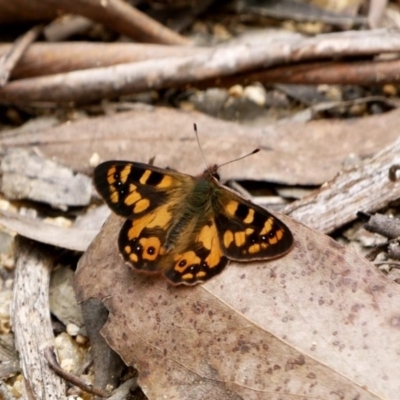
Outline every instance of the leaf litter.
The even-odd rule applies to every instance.
[[[116,238],[122,221],[113,214],[101,229],[106,213],[93,211],[93,203],[98,203],[87,181],[84,190],[66,189],[64,178],[35,197],[26,191],[13,205],[21,214],[2,211],[0,218],[5,241],[15,241],[11,230],[35,242],[16,239],[16,276],[13,263],[1,270],[1,292],[6,298],[14,284],[13,313],[0,321],[4,330],[12,317],[20,361],[12,349],[0,343],[1,367],[6,362],[11,368],[0,368],[1,379],[17,373],[20,366],[33,394],[41,398],[45,386],[48,393],[65,393],[65,386],[43,362],[43,347],[39,338],[54,340],[62,368],[81,377],[93,376],[95,386],[104,388],[114,370],[121,372],[122,362],[138,370],[138,384],[148,398],[290,399],[294,398],[395,399],[399,390],[396,373],[399,361],[395,350],[399,345],[398,285],[350,247],[341,245],[314,229],[329,221],[329,230],[337,238],[344,224],[354,219],[358,206],[366,213],[379,209],[384,210],[397,199],[398,181],[385,181],[388,166],[399,161],[395,154],[399,115],[396,97],[380,97],[370,93],[359,99],[335,99],[334,105],[326,103],[311,104],[316,92],[275,84],[274,89],[284,107],[293,106],[293,99],[308,107],[306,116],[302,108],[280,111],[284,117],[280,123],[273,122],[271,104],[260,103],[260,97],[242,98],[251,88],[220,91],[218,110],[201,103],[202,95],[192,106],[217,117],[213,118],[195,111],[179,111],[167,108],[130,106],[128,97],[122,102],[87,108],[85,112],[106,115],[23,132],[20,128],[0,135],[2,163],[14,151],[42,157],[42,173],[62,165],[66,174],[73,178],[82,173],[90,175],[98,161],[114,158],[147,162],[154,155],[156,165],[194,174],[201,173],[203,165],[191,128],[194,121],[199,126],[202,145],[210,163],[221,163],[261,146],[262,151],[251,160],[229,165],[221,171],[223,178],[241,181],[245,188],[251,188],[255,181],[278,185],[300,185],[299,191],[323,187],[285,209],[297,210],[297,221],[282,217],[292,230],[296,240],[295,249],[284,258],[269,263],[231,264],[221,275],[203,285],[192,288],[174,288],[157,278],[153,279],[134,273],[122,261],[116,249]],[[101,333],[115,353],[97,353],[102,336],[95,332],[87,332],[94,354],[105,366],[84,359],[88,344],[71,300],[62,300],[62,294],[55,295],[61,302],[53,312],[59,318],[50,319],[48,285],[52,265],[69,272],[64,284],[71,299],[70,264],[74,265],[83,251],[74,284],[79,302],[83,302],[84,317],[106,322]],[[398,38],[394,32],[384,44],[377,39],[389,34],[385,30],[370,32],[375,44],[370,48],[363,32],[347,33],[348,43],[341,42],[340,53],[352,54],[356,42],[361,55],[394,51]],[[332,188],[354,175],[366,192],[344,188],[342,195],[351,205],[345,220],[339,207],[334,213],[326,210],[335,194]],[[271,101],[268,80],[288,72],[289,64],[257,75],[265,86],[262,102]],[[317,47],[307,57],[332,55],[328,43],[334,44],[340,35],[317,35],[314,44],[323,43],[319,55]],[[56,218],[65,215],[72,221],[69,228],[52,226],[42,221],[43,213]],[[367,67],[395,68],[395,63],[364,61],[359,79],[371,79]],[[83,203],[59,202],[68,198],[47,196],[56,194],[56,186],[74,195],[87,195]],[[320,70],[335,71],[323,60],[309,69],[304,65],[308,78]],[[85,304],[96,299],[107,307],[103,314],[88,310]],[[36,327],[25,313],[33,303],[38,306],[32,313],[44,323]],[[351,119],[323,118],[328,115],[339,116],[344,108],[361,117]],[[243,125],[216,119],[244,116],[251,115]],[[336,70],[348,69],[350,79],[355,65],[344,60]],[[17,375],[13,391],[23,393],[22,375]],[[381,182],[369,197],[368,183],[374,177]],[[39,218],[28,218],[38,201],[42,203]],[[191,107],[190,101],[178,96],[175,100],[182,109]],[[315,206],[310,219],[300,217],[309,205]],[[33,276],[41,283],[45,291],[29,286]],[[385,85],[384,92],[396,95],[395,86]],[[49,292],[53,297],[60,281],[54,280]],[[77,387],[69,387],[69,394],[83,396]],[[289,48],[294,49],[296,40],[304,44],[299,37],[292,37]],[[36,373],[39,363],[45,372],[39,380]],[[12,182],[3,169],[3,184]],[[202,57],[200,50],[192,48],[193,56]],[[291,193],[283,186],[276,189],[280,193]],[[383,154],[393,154],[393,159],[379,158]],[[1,190],[8,200],[12,197],[9,191]],[[88,215],[81,205],[90,203]],[[43,201],[59,208],[43,207]],[[223,77],[220,82],[227,82],[233,77]],[[42,184],[32,183],[34,190]],[[127,381],[136,388],[134,379]],[[251,71],[241,75],[251,77]]]

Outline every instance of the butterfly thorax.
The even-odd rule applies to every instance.
[[[182,241],[186,237],[192,237],[193,233],[197,233],[213,218],[218,197],[219,187],[214,178],[209,175],[204,174],[194,180],[191,189],[187,193],[185,201],[174,205],[173,211],[176,216],[176,222],[170,229],[167,235],[167,239],[165,247],[167,251],[175,247],[177,243]]]

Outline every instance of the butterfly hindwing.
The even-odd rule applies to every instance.
[[[128,219],[123,225],[120,232],[118,242],[120,252],[126,262],[127,262],[135,269],[142,272],[153,273],[159,273],[160,261],[165,253],[166,233],[171,223],[171,216],[168,210],[168,206],[164,205],[154,211],[139,218],[132,219]]]
[[[173,251],[171,255],[165,258],[165,263],[161,263],[164,275],[168,281],[175,285],[182,284],[191,285],[203,282],[218,274],[225,268],[229,261],[224,255],[219,241],[217,228],[214,219],[211,218],[197,230],[190,235],[186,241],[182,241],[182,245],[180,245]]]
[[[184,284],[191,285],[205,281],[222,271],[229,261],[224,255],[221,248],[215,223],[211,220],[196,234],[192,232],[182,233],[186,240],[182,240],[175,244],[173,248],[167,248],[167,234],[172,222],[167,206],[162,206],[154,212],[133,220],[128,220],[124,223],[119,236],[119,250],[125,261],[138,271],[146,273],[162,273],[169,282],[174,285]]]
[[[215,216],[216,223],[219,234],[220,242],[226,256],[231,259],[239,261],[246,261],[262,259],[272,259],[280,257],[289,252],[293,244],[293,237],[286,225],[266,210],[244,199],[227,189],[223,188],[220,193],[218,209]]]

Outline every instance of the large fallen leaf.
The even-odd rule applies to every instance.
[[[399,369],[400,327],[400,290],[397,284],[388,280],[372,265],[352,250],[341,246],[331,239],[287,218],[282,217],[295,234],[295,248],[286,256],[270,263],[232,264],[221,274],[202,286],[172,288],[165,281],[136,273],[123,263],[117,251],[117,235],[122,219],[113,215],[80,261],[75,283],[79,301],[94,298],[101,299],[110,311],[109,319],[102,332],[107,341],[121,356],[128,365],[133,365],[139,370],[139,382],[149,399],[295,399],[302,398],[325,399],[396,399],[400,391]]]
[[[193,122],[197,123],[201,143],[208,162],[219,164],[233,159],[259,147],[261,151],[247,160],[230,164],[220,170],[223,179],[248,179],[306,185],[319,185],[335,176],[349,157],[356,155],[362,158],[372,155],[398,138],[398,128],[400,124],[400,109],[381,115],[349,120],[321,120],[308,123],[290,123],[259,127],[249,127],[212,118],[197,112],[186,112],[164,108],[153,108],[149,107],[114,115],[67,123],[59,127],[26,132],[20,131],[4,133],[0,139],[0,146],[4,148],[24,148],[34,146],[49,158],[56,159],[78,171],[91,173],[90,161],[96,152],[100,160],[123,159],[146,162],[155,155],[155,164],[162,167],[168,166],[182,172],[198,176],[205,168],[193,131]]]

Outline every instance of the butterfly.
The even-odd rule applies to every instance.
[[[245,199],[219,183],[218,166],[209,167],[202,175],[195,177],[169,169],[164,169],[148,164],[125,161],[106,161],[97,166],[94,171],[94,184],[98,192],[114,213],[126,218],[119,235],[118,244],[119,250],[124,260],[137,271],[150,274],[162,274],[171,285],[193,285],[204,282],[221,272],[227,265],[230,260],[245,262],[256,260],[268,260],[280,257],[289,252],[293,245],[293,236],[287,226],[265,209]]]

